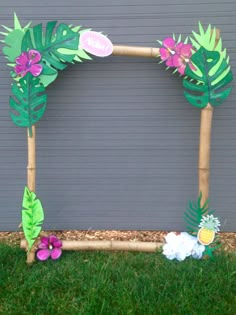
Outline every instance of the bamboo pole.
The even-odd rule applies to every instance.
[[[213,108],[210,103],[206,107],[201,110],[200,132],[199,149],[198,175],[199,179],[199,194],[202,193],[201,204],[201,208],[209,198],[209,186],[210,164],[210,156],[211,134],[212,122],[213,112]],[[220,30],[216,28],[216,38],[215,47],[220,39]]]
[[[31,138],[29,134],[29,130],[27,127],[27,131],[28,149],[28,156],[27,175],[27,185],[30,191],[34,191],[35,193],[36,179],[36,129],[34,124],[32,127],[32,136]]]
[[[69,251],[69,250],[80,251],[96,251],[100,250],[105,251],[129,251],[150,252],[155,252],[164,244],[157,242],[143,242],[121,241],[114,241],[110,240],[98,241],[73,241],[66,240],[62,241],[62,250]],[[25,239],[23,239],[22,241],[21,239],[20,247],[27,250],[27,243]]]
[[[199,151],[199,164],[198,168],[199,174],[199,193],[202,193],[201,205],[202,207],[207,200],[209,196],[209,184],[210,162],[210,151],[211,135],[211,131],[213,112],[213,108],[209,103],[205,108],[201,110],[200,134]]]
[[[117,56],[121,56],[140,57],[145,57],[152,58],[157,57],[160,55],[159,50],[159,48],[151,47],[144,47],[130,46],[118,45],[114,45],[112,55]]]
[[[27,185],[30,191],[31,191],[35,192],[36,182],[36,129],[34,124],[32,127],[32,136],[31,138],[29,134],[29,130],[27,127],[27,132],[28,152],[28,156],[27,175]],[[28,264],[32,264],[34,262],[35,258],[35,249],[33,248],[28,252],[27,253],[27,260],[26,260]]]

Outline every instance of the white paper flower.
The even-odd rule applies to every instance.
[[[176,259],[179,261],[183,261],[186,257],[188,257],[192,255],[192,257],[199,259],[201,258],[205,248],[204,246],[199,244],[197,238],[197,237],[191,235],[186,232],[183,232],[179,234],[178,235],[173,232],[169,232],[171,233],[168,233],[166,237],[165,236],[166,243],[163,247],[163,253],[167,258],[171,260]]]

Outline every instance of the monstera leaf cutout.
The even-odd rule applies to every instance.
[[[25,237],[28,243],[28,252],[32,247],[41,230],[41,226],[44,220],[44,211],[41,202],[37,197],[35,193],[30,191],[27,186],[26,188],[25,186],[22,204],[22,224]]]
[[[217,68],[213,71],[212,70],[219,61],[220,59],[220,53],[216,51],[209,51],[202,47],[192,56],[191,60],[201,73],[201,76],[199,75],[187,65],[185,73],[187,77],[183,81],[183,87],[188,90],[183,92],[186,98],[192,105],[197,107],[202,108],[206,107],[209,102],[213,106],[220,105],[229,95],[231,91],[232,87],[226,88],[227,84],[231,82],[233,78],[232,72],[228,70],[229,66],[224,58]],[[221,76],[221,80],[217,82],[218,76]]]
[[[45,35],[42,28],[42,24],[38,24],[31,29],[26,32],[24,37],[22,41],[22,51],[27,51],[30,49],[34,49],[40,52],[42,59],[43,71],[40,77],[39,77],[42,84],[45,86],[52,82],[56,79],[58,73],[57,70],[62,70],[66,68],[67,64],[73,62],[74,58],[76,55],[76,50],[78,50],[79,40],[79,33],[72,31],[68,25],[64,24],[59,24],[57,28],[56,27],[57,21],[52,21],[47,23],[46,28]],[[67,53],[64,53],[63,53],[62,49],[67,49]],[[68,53],[69,49],[70,53]]]
[[[45,111],[46,107],[47,96],[45,93],[45,88],[39,83],[39,79],[33,76],[28,72],[27,75],[19,80],[19,83],[14,83],[12,87],[12,92],[14,96],[10,98],[10,106],[13,110],[10,114],[13,121],[16,125],[23,127],[28,127],[30,136],[32,136],[32,127],[43,115]]]

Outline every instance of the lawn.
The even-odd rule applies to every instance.
[[[183,262],[169,261],[159,253],[154,254],[140,253],[83,252],[65,252],[58,261],[37,262],[31,266],[27,266],[25,262],[25,253],[17,247],[0,244],[0,314],[7,315],[51,315],[94,315],[99,314],[114,315],[118,314],[153,315],[161,314],[172,315],[177,314],[186,315],[197,314],[222,315],[236,315],[236,255],[219,253],[213,260],[200,260],[188,259]]]

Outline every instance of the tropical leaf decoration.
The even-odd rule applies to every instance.
[[[44,220],[44,211],[41,202],[37,197],[35,193],[30,191],[27,186],[26,188],[25,186],[22,204],[22,224],[25,237],[28,243],[28,252],[32,247],[41,230],[41,226]]]
[[[212,71],[216,71],[224,59],[227,62],[228,66],[228,71],[230,71],[229,60],[229,56],[227,56],[227,50],[222,48],[222,41],[221,37],[217,38],[218,32],[216,28],[212,28],[210,24],[205,31],[201,23],[199,21],[199,33],[197,33],[193,31],[190,40],[195,49],[195,50],[199,50],[202,47],[209,51],[215,51],[219,52],[220,56],[219,63],[215,65],[216,69],[213,68]],[[217,84],[217,80],[221,81],[221,79],[220,75],[216,81]],[[196,74],[200,74],[197,69]]]
[[[184,214],[184,219],[186,223],[186,229],[190,234],[197,235],[199,228],[200,223],[204,215],[208,214],[210,215],[214,213],[215,211],[213,210],[209,211],[208,201],[208,199],[202,207],[201,205],[202,195],[201,191],[200,193],[197,202],[191,201],[188,202],[188,205],[187,210]],[[220,236],[216,235],[215,240],[210,245],[206,245],[205,248],[204,254],[208,255],[209,257],[213,258],[213,252],[221,246],[219,242],[219,237]]]
[[[43,72],[42,73],[41,81],[44,86],[48,86],[49,82],[43,83],[44,76],[50,76],[50,83],[54,81],[58,74],[58,70],[62,70],[66,68],[67,64],[73,62],[77,50],[79,45],[79,33],[72,31],[68,25],[61,23],[56,27],[57,21],[52,21],[47,23],[46,28],[45,35],[42,28],[42,24],[38,24],[31,29],[26,32],[22,40],[22,44],[21,51],[27,51],[33,49],[39,51],[42,57]],[[71,51],[67,55],[58,49],[67,49]]]
[[[10,28],[3,25],[2,26],[5,30],[4,32],[0,32],[0,34],[4,36],[4,39],[0,41],[6,45],[3,48],[3,52],[6,57],[9,61],[10,62],[14,62],[16,57],[20,55],[21,53],[21,48],[22,40],[24,36],[26,31],[29,29],[31,22],[26,25],[26,26],[22,27],[20,22],[16,14],[14,12],[14,29]]]
[[[226,87],[233,79],[232,72],[228,70],[228,65],[224,58],[219,65],[219,62],[221,58],[219,51],[209,51],[202,47],[192,56],[191,60],[195,66],[197,66],[199,71],[198,73],[187,65],[186,68],[185,73],[187,77],[183,81],[183,85],[186,90],[184,94],[189,103],[200,108],[205,108],[209,102],[213,106],[217,106],[221,104],[229,95],[232,89],[231,87]],[[221,77],[220,81],[217,79]],[[217,64],[217,68],[215,67]]]
[[[47,96],[45,93],[45,88],[40,84],[39,79],[31,75],[31,73],[27,73],[24,77],[19,80],[19,83],[13,83],[12,89],[13,97],[10,97],[10,106],[12,110],[10,114],[12,119],[15,124],[21,127],[28,127],[30,136],[32,136],[32,126],[42,117],[44,113],[46,108]]]
[[[187,230],[188,231],[192,233],[197,234],[197,233],[199,229],[199,225],[201,221],[203,216],[208,213],[209,214],[211,214],[215,212],[213,211],[209,212],[208,201],[208,199],[202,207],[201,205],[202,193],[200,193],[198,198],[197,201],[198,202],[189,201],[188,203],[188,207],[186,212],[184,212],[184,218],[187,224],[186,228]]]

